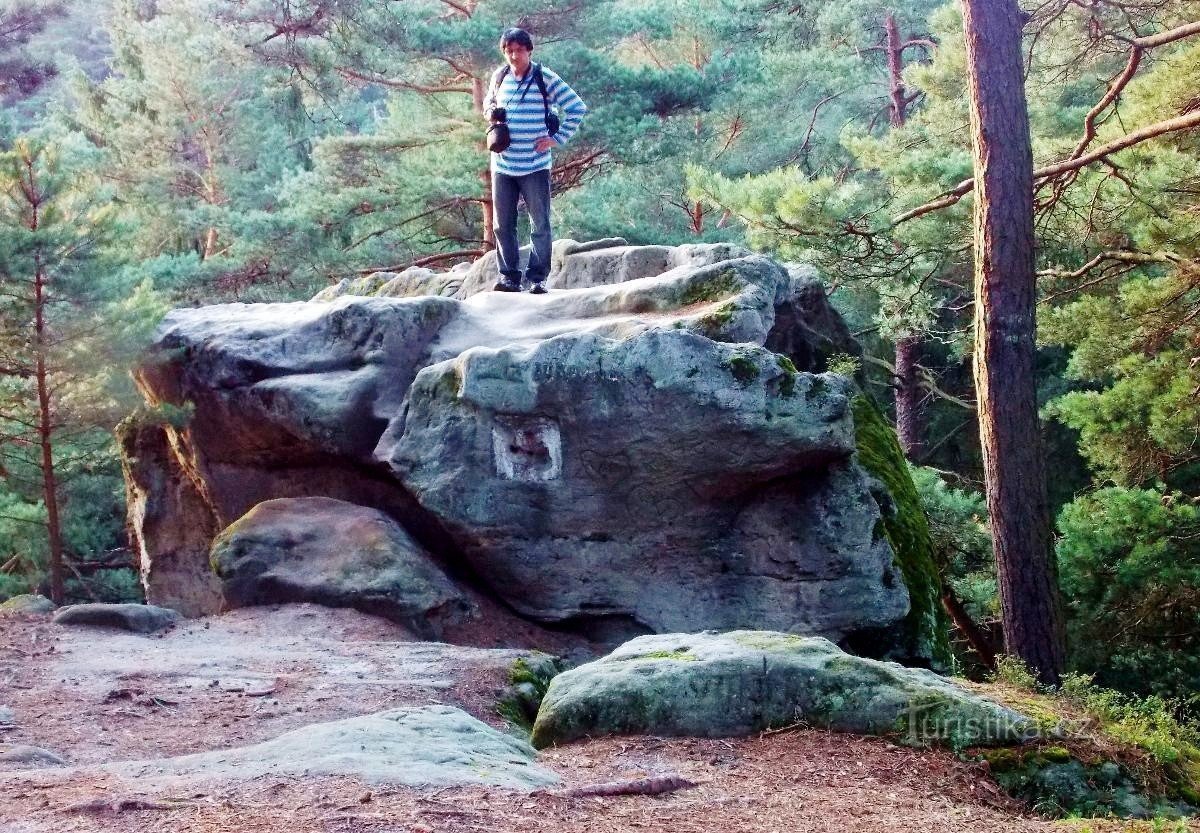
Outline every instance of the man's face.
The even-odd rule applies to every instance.
[[[511,41],[502,48],[505,59],[514,75],[523,75],[531,62],[531,58],[532,50],[520,44]]]

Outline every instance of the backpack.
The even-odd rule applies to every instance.
[[[559,117],[550,110],[548,94],[540,63],[532,63],[533,80],[537,85],[543,99],[545,123],[548,135],[552,137],[557,134],[561,125]],[[498,91],[500,86],[511,69],[506,63],[493,75],[492,87]],[[521,101],[524,101],[530,85],[527,84],[521,95]]]

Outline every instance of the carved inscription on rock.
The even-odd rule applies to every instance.
[[[562,448],[560,431],[557,423],[549,418],[520,415],[497,415],[492,430],[494,459],[497,473],[502,478],[527,482],[545,482],[559,478],[562,473]]]

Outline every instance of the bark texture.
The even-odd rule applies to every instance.
[[[1035,390],[1035,287],[1033,207],[1033,164],[1021,53],[1022,15],[1015,0],[962,0],[966,45],[977,198],[974,219],[975,257],[975,342],[974,365],[981,442],[1007,652],[1018,655],[1045,682],[1058,683],[1065,662],[1062,620],[1051,541]]]
[[[923,429],[920,406],[920,381],[918,375],[917,358],[920,347],[920,338],[910,336],[898,340],[895,349],[895,403],[897,435],[905,456],[910,462],[917,463],[922,453],[922,439]]]

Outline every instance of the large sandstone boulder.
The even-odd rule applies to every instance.
[[[351,607],[396,621],[427,637],[440,638],[446,625],[457,624],[470,617],[475,607],[433,563],[420,545],[391,518],[379,511],[324,497],[270,500],[260,504],[221,533],[213,543],[211,555],[213,569],[223,583],[223,597],[230,608],[284,602],[313,602],[332,607]]]
[[[485,259],[467,268],[350,282],[321,302],[216,306],[173,311],[162,325],[152,357],[137,374],[149,405],[185,417],[127,427],[124,446],[147,449],[127,462],[132,517],[149,598],[166,603],[181,595],[199,607],[213,587],[199,576],[215,535],[264,500],[321,495],[380,510],[402,525],[438,562],[527,617],[616,642],[643,632],[749,627],[823,635],[837,641],[894,630],[909,610],[912,587],[927,610],[937,586],[914,581],[879,525],[878,484],[857,465],[852,384],[825,371],[830,356],[859,350],[813,275],[725,245],[633,248],[612,240],[595,246],[558,241],[548,296],[480,292],[493,279]],[[922,618],[920,635],[895,642],[909,647],[931,643],[933,631]]]
[[[1018,743],[1038,730],[1034,720],[974,694],[929,671],[847,655],[827,640],[764,631],[738,631],[728,633],[670,634],[636,638],[604,658],[557,675],[550,684],[533,727],[532,743],[539,748],[583,737],[610,734],[642,734],[714,737],[748,735],[772,728],[799,724],[838,731],[889,736],[910,744],[944,743],[958,747]]]
[[[443,521],[474,570],[517,611],[544,622],[603,616],[626,623],[630,632],[735,627],[760,622],[781,630],[840,635],[905,615],[908,599],[888,545],[874,531],[879,514],[862,473],[850,462],[854,441],[846,379],[793,373],[766,350],[721,344],[686,331],[650,330],[623,341],[568,334],[528,350],[474,351],[423,370],[413,384],[401,434],[386,433],[379,452],[424,506]]]

